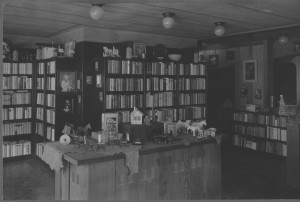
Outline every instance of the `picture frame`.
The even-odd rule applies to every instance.
[[[75,72],[67,71],[60,71],[59,76],[60,88],[60,92],[75,92],[76,88],[76,84],[75,80],[76,76]]]
[[[60,99],[60,105],[59,103],[60,109],[61,111],[67,114],[73,114],[74,112],[74,98],[72,97],[64,97]]]
[[[133,43],[133,57],[143,58],[143,60],[146,56],[146,44],[144,43]]]
[[[211,66],[215,66],[218,65],[218,55],[214,54],[215,55],[209,55],[208,61],[209,59],[209,63]]]
[[[119,118],[118,113],[102,113],[102,121],[101,119],[102,126],[102,130],[104,131],[118,133],[118,121],[119,123],[118,116]]]
[[[254,98],[257,99],[262,99],[262,90],[260,89],[254,89]]]
[[[243,81],[246,82],[257,82],[257,60],[244,60],[243,63]]]
[[[300,41],[295,41],[293,45],[294,52],[299,52],[300,50]]]

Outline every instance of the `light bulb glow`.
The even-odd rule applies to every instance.
[[[225,29],[223,25],[217,25],[214,30],[215,35],[217,36],[221,36],[225,33]]]
[[[168,17],[164,17],[162,22],[163,26],[167,29],[171,29],[173,26],[175,22],[173,17],[172,17],[166,16]]]
[[[90,10],[90,14],[91,18],[95,20],[99,20],[104,15],[104,11],[102,7],[103,6],[93,5]]]
[[[286,44],[288,41],[288,37],[286,36],[280,36],[278,40],[279,43],[282,44]]]

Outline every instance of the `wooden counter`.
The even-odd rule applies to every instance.
[[[125,164],[125,154],[109,155],[105,155],[97,153],[93,154],[66,153],[63,157],[66,162],[64,167],[56,175],[55,195],[57,200],[124,200],[187,199],[220,199],[221,191],[221,170],[220,145],[212,138],[188,145],[188,146],[179,141],[172,144],[155,144],[149,143],[144,145],[139,152],[139,168],[137,174],[128,175],[128,169]]]

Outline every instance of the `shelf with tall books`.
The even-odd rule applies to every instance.
[[[234,134],[233,143],[234,145],[268,153],[275,154],[281,156],[287,156],[287,127],[286,125],[287,121],[287,117],[268,113],[256,112],[239,111],[235,111],[233,115],[234,124],[233,127]]]
[[[36,88],[36,122],[35,127],[36,133],[41,137],[41,141],[58,141],[62,133],[62,128],[68,121],[72,122],[74,118],[70,118],[75,114],[75,107],[77,99],[76,94],[77,87],[76,82],[76,73],[74,59],[70,58],[51,58],[37,61],[36,75],[37,79]]]
[[[33,109],[33,90],[33,74],[34,68],[32,62],[17,62],[3,61],[3,79],[2,83],[3,89],[3,109],[2,116],[3,122],[2,133],[3,137],[2,150],[2,157],[4,158],[28,155],[32,153],[32,147],[31,147],[33,139],[32,127]]]
[[[191,63],[185,64],[180,62],[166,61],[149,61],[141,59],[136,59],[124,60],[117,58],[112,58],[108,57],[95,61],[96,77],[96,85],[99,89],[99,97],[102,102],[102,113],[110,113],[119,112],[119,122],[130,122],[130,114],[135,106],[141,110],[145,116],[149,116],[150,120],[155,116],[159,122],[185,120],[198,120],[205,119],[206,109],[206,69],[205,64],[195,63]]]
[[[186,64],[180,66],[178,74],[179,74],[178,83],[178,116],[179,120],[198,120],[205,119],[206,115],[206,69],[205,64],[199,63],[192,63]]]
[[[107,113],[114,112],[120,112],[120,122],[126,122],[130,121],[130,111],[135,107],[139,108],[143,108],[144,102],[144,70],[145,62],[141,60],[125,60],[113,58],[105,58],[104,61],[103,73],[104,77],[103,84],[103,95],[104,107],[103,112]]]

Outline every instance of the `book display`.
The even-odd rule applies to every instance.
[[[198,120],[205,119],[206,109],[206,69],[204,64],[196,63],[190,63],[186,64],[178,62],[168,61],[148,61],[140,59],[125,60],[108,57],[95,61],[96,77],[96,85],[99,89],[99,98],[103,105],[103,113],[115,112],[119,112],[119,123],[129,122],[130,118],[130,113],[135,106],[142,111],[147,116],[151,119],[155,116],[157,121],[163,122],[167,121],[190,120]]]
[[[235,111],[233,116],[234,122],[233,128],[234,134],[233,145],[243,147],[259,151],[270,153],[282,156],[287,156],[287,117],[272,114],[256,112]]]
[[[3,136],[2,151],[2,157],[12,157],[31,154],[32,150],[31,146],[33,139],[33,132],[32,130],[33,126],[32,122],[33,114],[33,74],[34,68],[32,62],[13,62],[3,61],[3,79],[2,83],[3,87],[3,110],[2,115],[3,123],[2,132]]]
[[[36,76],[37,74],[36,93],[36,133],[40,136],[42,136],[44,141],[57,141],[62,133],[63,125],[68,121],[72,121],[75,112],[76,90],[76,73],[74,60],[69,58],[58,58],[54,59],[41,60],[37,61],[37,69]]]

